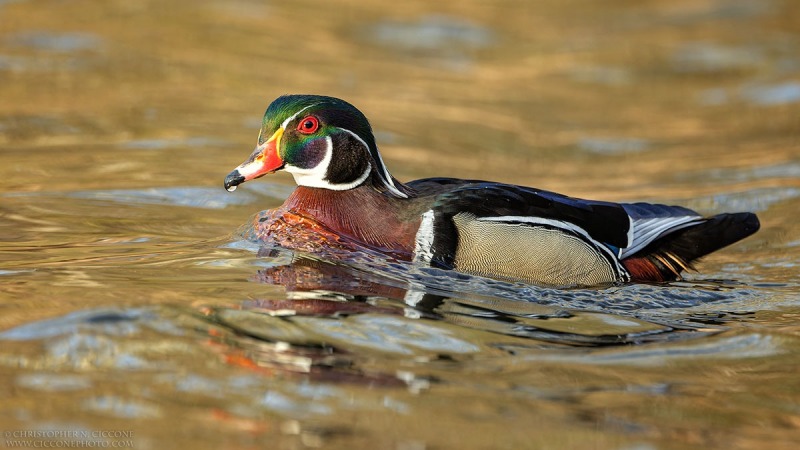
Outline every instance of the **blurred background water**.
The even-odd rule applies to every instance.
[[[114,1],[0,0],[0,431],[24,430],[129,430],[134,448],[596,448],[600,449],[793,448],[800,439],[800,281],[800,3],[775,0],[538,1],[384,2]],[[249,183],[230,195],[221,180],[252,151],[264,108],[284,93],[315,93],[344,97],[371,118],[387,166],[401,180],[433,176],[486,179],[528,185],[576,196],[616,201],[644,200],[685,205],[707,214],[745,210],[759,213],[763,230],[743,242],[709,257],[681,283],[558,290],[398,265],[371,254],[335,262],[250,241],[247,226],[256,212],[279,205],[292,189],[292,178],[282,173]]]

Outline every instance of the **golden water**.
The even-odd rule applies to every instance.
[[[0,431],[9,449],[22,431],[126,431],[134,448],[640,448],[793,448],[800,439],[800,292],[800,2],[747,0],[478,2],[294,2],[0,1]],[[400,180],[438,176],[498,180],[602,200],[644,200],[681,204],[706,213],[746,210],[758,212],[763,228],[757,235],[708,258],[681,284],[561,291],[395,267],[380,261],[357,260],[337,266],[278,249],[262,250],[242,239],[240,229],[255,212],[278,205],[291,190],[291,177],[279,173],[226,193],[221,180],[253,150],[262,112],[273,98],[284,93],[317,93],[345,98],[370,116],[387,165]],[[264,311],[301,303],[339,312],[272,317]],[[414,308],[405,302],[409,285],[430,294]]]

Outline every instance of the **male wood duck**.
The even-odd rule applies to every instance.
[[[663,281],[679,279],[695,260],[757,232],[760,223],[754,214],[745,212],[704,217],[684,207],[642,203],[614,203],[574,198],[533,188],[492,182],[446,178],[430,178],[401,183],[390,174],[381,158],[368,119],[354,106],[337,98],[314,95],[285,95],[272,102],[266,111],[254,153],[225,178],[224,187],[232,192],[239,184],[282,169],[292,174],[298,186],[277,211],[285,225],[273,227],[272,232],[312,229],[339,245],[347,241],[416,263],[490,277],[518,279],[541,285],[590,285],[634,281]],[[288,239],[289,246],[299,246],[296,239]]]

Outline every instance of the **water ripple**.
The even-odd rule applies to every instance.
[[[767,85],[754,85],[743,88],[741,95],[743,99],[757,105],[767,106],[782,105],[800,102],[800,82],[791,81],[783,83]]]
[[[234,196],[229,195],[221,189],[217,188],[193,187],[167,187],[161,188],[113,190],[89,191],[81,191],[70,193],[70,197],[85,199],[111,201],[132,204],[149,204],[181,206],[211,209],[222,209],[231,205],[240,205],[252,203],[257,199],[253,194],[244,193]]]
[[[136,309],[125,310],[121,309],[97,309],[93,310],[82,310],[49,320],[34,322],[16,327],[0,333],[0,340],[20,341],[42,339],[63,335],[74,335],[86,329],[102,330],[104,334],[123,336],[133,334],[139,329],[135,322],[141,318],[150,315],[146,310]]]
[[[46,31],[28,31],[7,36],[7,41],[12,44],[17,46],[62,53],[69,53],[90,50],[96,50],[102,47],[103,41],[99,36],[93,34],[77,32],[65,33],[57,33]]]
[[[430,15],[422,18],[415,23],[385,22],[377,24],[373,30],[374,35],[378,41],[407,49],[445,49],[454,45],[478,48],[486,47],[492,43],[494,39],[490,31],[463,19],[441,15]]]
[[[714,358],[759,358],[774,355],[781,352],[781,345],[772,336],[755,333],[729,336],[724,335],[702,341],[693,341],[689,343],[675,343],[663,346],[644,346],[636,348],[627,348],[621,351],[616,349],[591,351],[578,354],[554,353],[525,356],[530,360],[598,364],[623,364],[657,366],[663,366],[674,362],[679,359]]]

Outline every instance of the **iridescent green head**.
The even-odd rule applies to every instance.
[[[292,174],[298,185],[333,190],[346,190],[355,188],[369,182],[392,195],[399,197],[408,197],[402,186],[393,179],[387,170],[378,151],[370,125],[366,117],[350,103],[332,97],[312,95],[287,95],[278,98],[269,105],[265,114],[255,150],[248,160],[235,169],[225,180],[225,188],[232,191],[238,184],[282,169]]]

